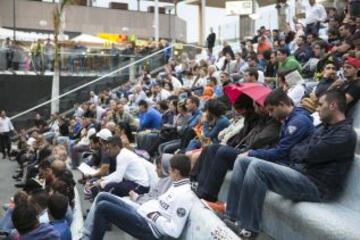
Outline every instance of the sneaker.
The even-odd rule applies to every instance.
[[[257,233],[244,229],[243,229],[239,232],[238,236],[239,235],[242,240],[255,240],[257,236]]]
[[[228,218],[225,217],[225,219],[223,219],[223,221],[227,227],[233,231],[233,232],[237,234],[239,231],[239,227],[238,223],[233,221]]]

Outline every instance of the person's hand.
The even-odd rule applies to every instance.
[[[132,190],[127,194],[129,194],[130,200],[135,201],[136,201],[136,200],[139,196],[139,194],[138,194]]]
[[[311,92],[310,95],[310,99],[314,101],[315,102],[317,102],[318,99],[314,92]]]
[[[104,184],[103,179],[98,179],[100,180],[97,180],[95,184],[96,184],[96,186],[100,187],[102,190],[104,188]]]
[[[201,123],[204,123],[208,121],[207,113],[205,112],[204,112],[201,117]]]
[[[339,79],[334,82],[332,84],[329,88],[329,90],[335,89],[342,85],[343,83],[343,81]]]

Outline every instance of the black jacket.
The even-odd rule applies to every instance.
[[[352,121],[348,119],[332,125],[324,124],[318,127],[311,136],[301,143],[293,147],[290,153],[290,160],[294,163],[294,167],[312,180],[318,188],[324,199],[335,197],[342,189],[344,182],[353,162],[357,138],[357,136],[352,126]]]

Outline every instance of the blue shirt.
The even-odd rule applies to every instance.
[[[249,151],[248,156],[274,162],[279,162],[287,164],[289,163],[289,153],[292,148],[293,147],[312,134],[314,130],[313,122],[311,116],[307,114],[301,108],[294,107],[293,112],[286,118],[282,124],[280,134],[280,139],[278,144],[274,148],[253,150]]]
[[[140,127],[142,130],[149,129],[160,129],[161,127],[161,115],[158,111],[151,107],[149,107],[147,111],[143,113],[141,113],[139,117],[140,123]]]
[[[60,236],[58,232],[54,229],[54,227],[49,224],[45,223],[44,223],[42,224],[41,224],[36,228],[28,233],[21,236],[21,239],[24,240],[50,240],[48,239],[55,240],[60,240]]]
[[[197,109],[194,113],[193,112],[189,118],[188,123],[188,128],[191,129],[195,127],[199,121],[201,116],[201,112],[198,110]]]
[[[227,117],[223,116],[220,116],[216,121],[214,125],[215,126],[210,126],[208,122],[206,122],[204,123],[202,128],[203,134],[206,137],[211,139],[213,143],[217,143],[218,141],[218,136],[219,132],[228,127],[230,123]]]
[[[58,232],[60,236],[60,240],[72,240],[71,232],[70,231],[69,226],[66,220],[55,220],[50,223],[57,232]]]

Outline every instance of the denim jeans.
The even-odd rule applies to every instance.
[[[10,233],[15,227],[13,226],[12,219],[12,214],[14,209],[12,208],[8,208],[3,217],[0,221],[0,230],[4,232]]]
[[[118,197],[110,193],[104,192],[102,192],[98,194],[94,200],[88,213],[85,221],[84,222],[83,229],[82,231],[83,235],[82,239],[85,240],[86,240],[90,239],[90,235],[93,229],[94,223],[94,218],[95,210],[98,204],[98,202],[105,200],[106,201],[112,202],[115,204],[116,204],[122,200]]]
[[[138,239],[153,240],[157,239],[153,234],[147,222],[137,211],[134,207],[119,199],[108,198],[100,200],[98,199],[96,207],[94,213],[94,220],[93,224],[97,227],[92,229],[90,240],[98,240],[103,239],[106,231],[107,225],[109,222],[114,224],[122,230],[126,232],[132,236]]]
[[[315,184],[307,177],[301,173],[289,167],[265,161],[260,159],[249,157],[238,158],[235,162],[228,195],[225,215],[232,220],[238,221],[241,227],[255,232],[259,232],[259,228],[266,191],[270,190],[279,194],[289,199],[296,201],[303,201],[320,202],[320,194]]]

